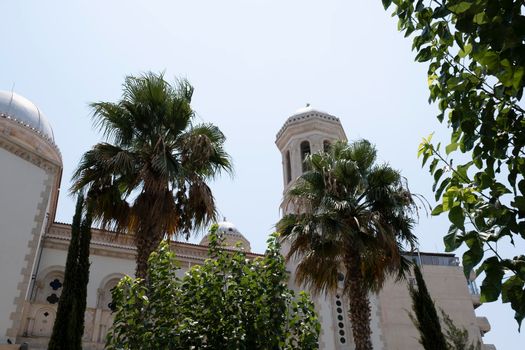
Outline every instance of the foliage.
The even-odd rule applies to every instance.
[[[525,18],[522,14],[524,1],[510,0],[435,0],[425,2],[421,0],[382,0],[385,8],[395,3],[394,15],[399,19],[398,28],[408,36],[413,34],[413,49],[417,52],[416,61],[429,62],[428,81],[430,92],[429,102],[437,102],[440,111],[437,117],[440,121],[445,120],[451,129],[451,141],[442,151],[439,144],[432,144],[430,138],[424,140],[419,149],[424,164],[431,158],[430,171],[435,180],[433,188],[438,204],[433,211],[434,216],[446,212],[452,225],[444,240],[447,251],[452,251],[465,244],[467,249],[463,256],[463,264],[467,277],[473,268],[479,266],[477,273],[486,273],[481,288],[481,300],[485,302],[496,301],[500,295],[504,303],[510,302],[519,326],[525,315],[525,256],[502,256],[496,247],[498,243],[525,239],[525,152],[525,111],[522,106],[525,65]],[[448,157],[459,152],[465,154],[458,164]]]
[[[335,291],[338,286],[338,273],[343,272],[345,280],[344,288],[349,300],[349,312],[356,349],[372,349],[371,343],[369,291],[378,291],[387,277],[392,275],[402,278],[409,265],[401,253],[404,243],[414,246],[417,238],[411,232],[413,222],[411,215],[414,204],[411,194],[399,173],[385,164],[376,165],[376,149],[366,139],[350,143],[338,141],[325,153],[312,154],[306,158],[308,171],[298,178],[285,196],[286,215],[277,223],[277,229],[290,244],[290,249],[286,259],[298,259],[296,274],[297,281],[311,289],[314,293]]]
[[[425,350],[447,350],[447,342],[441,329],[441,325],[435,305],[429,293],[420,269],[417,265],[414,265],[414,274],[416,279],[417,287],[410,285],[409,287],[409,291],[412,301],[412,309],[413,313],[409,313],[410,318],[418,330],[420,335],[419,341]]]
[[[456,326],[448,315],[441,309],[442,318],[445,325],[447,344],[448,350],[481,350],[481,343],[479,340],[475,342],[470,342],[469,337],[468,331],[464,328],[460,328]]]
[[[193,124],[195,114],[190,105],[193,92],[192,86],[186,80],[178,80],[174,86],[165,81],[162,74],[147,73],[138,77],[126,76],[121,100],[115,103],[101,102],[91,104],[94,114],[95,125],[103,132],[107,142],[98,143],[84,154],[73,176],[72,192],[85,191],[94,211],[94,218],[101,221],[104,227],[135,235],[137,250],[137,277],[146,277],[148,257],[165,235],[169,236],[182,233],[189,237],[190,230],[201,228],[216,216],[214,197],[206,182],[215,177],[222,171],[231,171],[232,167],[229,156],[224,150],[225,137],[216,126],[209,124]]]
[[[59,300],[57,314],[48,347],[49,350],[82,350],[82,338],[84,330],[84,317],[86,308],[87,286],[89,279],[89,252],[91,237],[91,216],[89,208],[82,220],[82,213],[84,206],[84,198],[79,194],[77,201],[75,214],[73,219],[70,244],[68,250],[63,287],[63,290]]]
[[[308,296],[302,291],[296,299],[293,292],[287,288],[287,275],[283,258],[280,254],[276,235],[272,235],[268,241],[268,247],[265,256],[250,260],[243,251],[231,252],[220,248],[221,240],[213,225],[210,235],[209,257],[202,266],[193,266],[180,280],[177,276],[177,265],[175,255],[171,251],[167,242],[163,241],[158,250],[151,255],[149,262],[149,277],[147,281],[125,277],[113,291],[113,299],[116,304],[114,324],[108,335],[106,349],[272,349],[316,349],[320,326]]]

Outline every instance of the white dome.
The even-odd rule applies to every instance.
[[[242,249],[248,252],[252,251],[251,250],[250,243],[240,232],[233,223],[226,221],[221,222],[217,223],[218,227],[218,233],[222,235],[223,240],[221,245],[227,248],[232,249]],[[203,237],[200,243],[202,245],[209,245],[209,233]],[[240,243],[241,247],[238,247],[238,243]]]
[[[323,111],[321,111],[313,107],[309,104],[306,105],[306,106],[299,109],[294,112],[291,117],[300,115],[305,114],[313,113],[329,115],[329,114]]]
[[[44,115],[34,103],[24,97],[13,92],[4,91],[0,91],[0,116],[14,120],[32,129],[38,134],[54,143],[54,136],[52,128],[46,117]]]
[[[233,235],[238,236],[244,238],[243,236],[233,223],[225,221],[218,223],[218,231],[221,233],[229,235]]]

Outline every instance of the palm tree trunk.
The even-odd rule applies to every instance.
[[[137,278],[147,279],[148,269],[148,260],[152,252],[154,252],[158,247],[163,238],[162,231],[157,228],[157,225],[153,225],[148,229],[141,228],[135,237],[136,245],[137,249],[136,262],[136,269],[135,274]]]
[[[356,350],[372,350],[370,322],[371,318],[371,309],[367,290],[363,282],[363,278],[360,267],[360,258],[358,253],[354,251],[350,251],[345,254],[345,266],[347,270],[346,290],[349,301],[349,316],[351,323],[352,331]]]

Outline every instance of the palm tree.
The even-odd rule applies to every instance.
[[[309,288],[314,294],[331,292],[337,289],[339,272],[344,274],[344,291],[349,301],[349,313],[356,350],[372,350],[370,324],[371,312],[368,293],[379,291],[387,277],[392,275],[402,279],[410,264],[401,254],[405,243],[413,247],[417,241],[411,231],[413,223],[411,216],[415,207],[411,194],[399,173],[386,165],[375,165],[377,151],[368,141],[362,140],[353,143],[337,142],[325,153],[312,154],[306,158],[308,171],[298,178],[285,196],[285,206],[290,213],[284,216],[276,225],[284,240],[288,240],[290,248],[286,259],[297,259],[296,281]]]
[[[99,143],[84,154],[73,176],[72,192],[85,191],[93,209],[93,218],[101,223],[103,227],[134,235],[137,250],[136,261],[136,276],[146,278],[148,257],[164,237],[182,233],[188,237],[191,230],[198,229],[208,224],[217,214],[213,195],[206,182],[224,171],[232,173],[232,166],[229,155],[224,150],[225,137],[217,127],[211,124],[193,124],[195,114],[190,105],[194,88],[185,80],[180,80],[173,86],[164,80],[163,74],[147,73],[137,77],[131,76],[126,77],[121,100],[115,103],[109,102],[92,103],[94,123],[103,132],[106,142]]]

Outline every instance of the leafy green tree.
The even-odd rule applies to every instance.
[[[95,124],[102,130],[107,142],[99,143],[84,154],[73,176],[72,192],[85,191],[92,206],[94,219],[101,221],[104,226],[122,232],[134,234],[137,249],[136,264],[136,276],[146,278],[148,258],[164,237],[182,233],[189,235],[190,230],[201,228],[216,216],[214,197],[206,182],[219,175],[221,171],[231,171],[232,167],[229,156],[224,150],[225,137],[216,126],[209,124],[193,124],[195,114],[190,105],[193,89],[186,80],[178,80],[174,87],[164,80],[163,74],[147,73],[138,77],[126,76],[121,100],[117,102],[100,102],[92,104]]]
[[[176,256],[171,251],[167,242],[163,241],[158,250],[150,256],[148,281],[124,277],[112,293],[116,308],[114,323],[108,334],[106,349],[244,349],[248,350],[269,349],[304,350],[317,349],[320,326],[311,301],[303,291],[296,299],[293,292],[287,288],[287,274],[276,235],[270,237],[266,254],[251,261],[243,251],[226,251],[220,247],[221,239],[217,234],[217,226],[213,225],[210,235],[209,257],[202,266],[194,266],[180,280],[177,276]]]
[[[429,293],[421,272],[418,266],[414,265],[414,273],[416,281],[416,286],[409,285],[409,291],[412,301],[412,309],[413,313],[409,313],[410,318],[418,330],[420,335],[419,341],[425,350],[447,350],[447,342],[441,329],[441,325],[435,305]]]
[[[523,1],[511,0],[441,0],[435,1],[409,0],[382,0],[385,8],[395,3],[394,15],[399,19],[398,27],[407,36],[412,35],[417,62],[428,62],[429,102],[437,102],[440,111],[437,118],[447,123],[451,131],[451,139],[444,149],[432,143],[430,138],[424,140],[419,149],[424,164],[431,158],[430,171],[435,181],[433,188],[438,205],[432,211],[435,216],[446,212],[451,223],[449,232],[444,239],[447,252],[464,245],[463,264],[466,276],[479,265],[477,273],[485,272],[481,288],[481,302],[496,301],[500,295],[504,303],[510,302],[519,326],[525,316],[525,255],[505,256],[496,248],[498,243],[525,239],[525,118],[525,111],[522,105],[525,65],[525,21]]]
[[[61,294],[58,305],[57,315],[48,347],[49,350],[82,350],[82,338],[84,330],[84,318],[86,307],[87,289],[87,285],[89,281],[89,252],[91,237],[91,216],[89,208],[82,220],[82,213],[84,206],[84,200],[83,196],[79,195],[77,201],[75,214],[73,219],[70,244],[68,250],[62,294]]]
[[[345,287],[349,302],[349,317],[351,321],[354,340],[357,350],[372,350],[370,322],[371,312],[368,292],[379,291],[388,275],[403,276],[409,265],[401,254],[403,242],[413,246],[417,241],[412,232],[413,221],[410,215],[414,206],[412,196],[399,173],[385,164],[376,165],[376,148],[364,139],[353,143],[336,142],[327,153],[312,154],[306,158],[308,171],[300,176],[285,195],[285,204],[294,211],[283,217],[276,225],[284,240],[290,241],[290,249],[286,259],[298,259],[296,274],[297,282],[306,286],[315,293],[335,291],[337,287],[339,273],[344,273]]]

